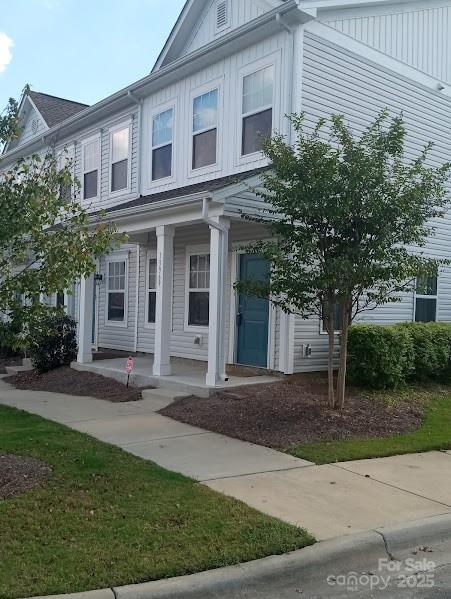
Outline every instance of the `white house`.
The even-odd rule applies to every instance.
[[[261,258],[241,253],[242,244],[266,234],[259,226],[242,220],[241,212],[259,210],[260,201],[251,190],[266,162],[260,151],[260,133],[279,131],[291,138],[286,113],[305,111],[309,125],[325,114],[343,113],[357,133],[385,106],[396,113],[403,111],[410,135],[407,147],[415,153],[428,141],[436,142],[431,159],[438,164],[451,158],[451,0],[188,0],[150,74],[90,107],[30,91],[20,106],[23,132],[19,140],[5,149],[2,169],[20,157],[50,146],[65,147],[75,158],[75,173],[81,182],[81,202],[94,212],[103,207],[120,230],[129,233],[129,243],[100,261],[96,276],[79,282],[71,309],[79,323],[79,363],[90,363],[92,346],[153,355],[153,377],[171,376],[171,356],[204,362],[207,387],[224,385],[226,364],[247,364],[287,373],[324,369],[328,344],[319,320],[287,316],[265,301],[236,296],[232,283],[243,276],[265,274],[269,267]],[[422,293],[404,295],[401,302],[384,306],[362,318],[382,323],[416,320],[451,320],[451,270],[445,267]],[[437,257],[451,257],[451,220],[446,218],[425,251]]]

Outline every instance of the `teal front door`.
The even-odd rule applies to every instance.
[[[259,298],[239,293],[237,311],[237,341],[236,360],[238,364],[262,367],[267,367],[269,319],[269,301],[264,298]],[[268,279],[270,270],[268,261],[257,255],[241,254],[239,258],[239,274],[240,280],[253,280],[260,281]]]

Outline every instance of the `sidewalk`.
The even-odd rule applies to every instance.
[[[279,452],[180,423],[155,413],[155,402],[147,399],[139,402],[117,404],[90,398],[42,392],[16,390],[0,380],[0,403],[34,413],[120,447],[128,452],[195,479],[213,489],[241,500],[265,513],[306,528],[320,540],[451,512],[451,452],[436,452],[320,466]]]

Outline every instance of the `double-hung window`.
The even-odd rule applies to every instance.
[[[175,109],[171,108],[157,114],[153,117],[152,128],[152,181],[168,178],[172,176],[173,146],[173,132],[174,110]]]
[[[111,149],[111,171],[110,175],[111,183],[110,189],[112,193],[128,189],[129,185],[129,164],[130,142],[130,126],[116,129],[111,131],[110,137]]]
[[[336,302],[334,308],[334,332],[339,333],[342,328],[342,306],[340,302]],[[324,315],[322,319],[321,326],[321,333],[325,333],[329,331],[328,330],[326,315]]]
[[[85,141],[82,144],[83,185],[83,199],[90,199],[98,197],[99,172],[100,152],[100,141],[99,136]]]
[[[192,157],[192,168],[193,170],[208,166],[216,163],[217,155],[217,136],[218,114],[218,89],[216,89],[194,98],[193,103],[193,134]]]
[[[210,254],[189,254],[188,259],[188,298],[187,302],[188,306],[187,322],[188,326],[203,327],[207,327],[209,323],[209,298],[210,276]]]
[[[156,257],[151,256],[148,258],[147,269],[147,303],[146,316],[148,324],[155,324],[156,306],[156,298],[157,276],[157,261]]]
[[[125,259],[119,259],[117,260],[109,260],[107,263],[107,318],[108,322],[117,323],[125,323],[126,312],[127,276],[127,263]]]
[[[274,66],[268,66],[244,77],[243,82],[242,113],[242,129],[241,152],[243,156],[257,152],[261,150],[263,139],[272,135],[273,115],[274,75]]]
[[[437,313],[437,296],[438,278],[437,275],[417,277],[415,303],[415,322],[432,322],[436,321]]]

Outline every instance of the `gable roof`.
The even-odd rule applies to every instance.
[[[178,58],[181,52],[185,46],[193,30],[199,22],[205,9],[213,0],[186,0],[178,18],[171,31],[158,57],[152,70],[153,72]],[[269,6],[276,6],[281,5],[287,0],[266,0]]]
[[[28,94],[47,125],[50,128],[60,123],[88,107],[88,105],[43,93],[29,90]]]

